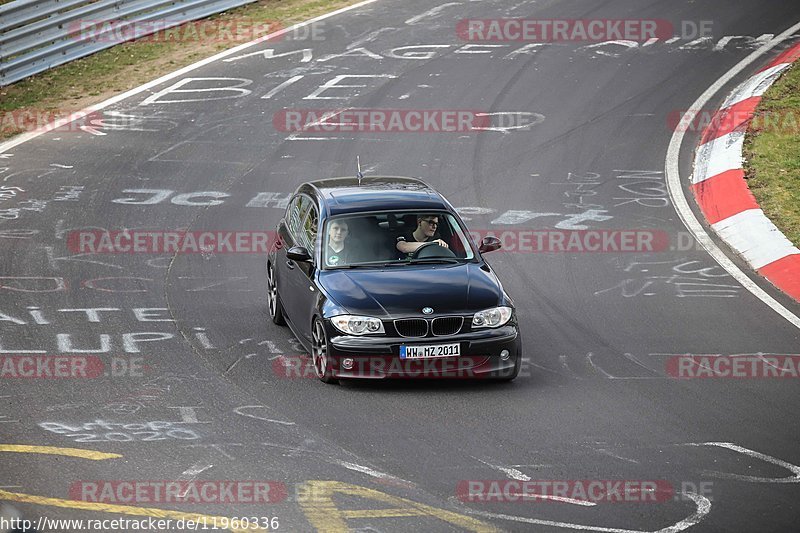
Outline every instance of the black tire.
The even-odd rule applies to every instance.
[[[267,262],[267,273],[268,291],[267,295],[269,315],[274,324],[282,326],[286,326],[281,300],[278,292],[274,274],[274,268],[271,263]]]
[[[320,380],[327,384],[334,384],[339,381],[333,376],[331,368],[331,362],[328,356],[328,348],[327,339],[323,323],[318,317],[313,322],[312,337],[312,351],[311,355],[315,373]]]

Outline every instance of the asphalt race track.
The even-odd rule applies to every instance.
[[[48,133],[0,153],[0,181],[17,192],[0,203],[0,351],[6,356],[57,355],[103,361],[105,371],[93,379],[2,379],[0,499],[10,499],[27,518],[101,518],[157,516],[157,508],[218,517],[279,517],[282,531],[549,531],[662,532],[692,531],[789,532],[800,529],[800,459],[797,379],[676,379],[667,372],[669,358],[681,354],[799,354],[800,331],[732,278],[692,239],[674,208],[664,178],[671,119],[741,60],[800,20],[796,1],[517,0],[432,2],[417,0],[378,0],[319,22],[280,41],[260,43],[152,87],[103,109],[93,122]],[[501,233],[519,249],[487,256],[518,307],[526,357],[520,378],[509,384],[401,381],[324,385],[294,364],[302,354],[288,330],[272,325],[267,314],[264,253],[78,253],[69,246],[78,231],[273,231],[290,194],[302,180],[353,175],[358,154],[368,175],[421,176],[461,209],[471,229]],[[460,19],[519,18],[550,19],[656,19],[712,23],[708,40],[691,35],[649,43],[540,42],[466,42],[455,30]],[[288,132],[276,127],[275,114],[285,109],[343,109],[476,110],[491,118],[491,128],[466,132]],[[589,504],[565,498],[516,501],[461,501],[456,489],[471,480],[656,480],[674,491],[650,500]],[[106,500],[103,505],[81,502],[80,486],[133,480],[270,480],[272,502],[190,503]],[[518,240],[529,230],[647,230],[669,238],[659,250],[531,253]],[[789,37],[755,60],[710,102],[717,106],[736,84],[797,40]],[[679,166],[685,184],[699,132],[687,133]],[[800,316],[800,307],[757,278],[753,279],[792,313]],[[116,454],[79,457],[37,447],[69,448]]]

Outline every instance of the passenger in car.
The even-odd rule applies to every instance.
[[[438,236],[439,219],[438,215],[417,215],[416,220],[417,225],[414,230],[402,235],[398,236],[396,247],[398,251],[406,254],[410,254],[414,252],[424,244],[428,242],[435,242],[445,248],[449,248],[448,244]]]
[[[328,229],[327,242],[325,248],[325,264],[328,266],[337,266],[350,263],[350,251],[347,245],[347,239],[349,235],[349,227],[347,221],[341,220],[333,220],[328,225]]]

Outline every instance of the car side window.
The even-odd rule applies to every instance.
[[[300,233],[300,241],[313,256],[316,247],[318,220],[319,220],[317,210],[315,206],[311,205],[304,220],[302,229]]]
[[[286,225],[288,230],[292,235],[296,235],[296,223],[299,212],[300,197],[294,197],[291,201],[286,211],[285,218]]]
[[[288,207],[286,219],[288,229],[294,241],[298,243],[302,230],[302,222],[312,204],[311,200],[307,197],[301,195],[294,198]]]

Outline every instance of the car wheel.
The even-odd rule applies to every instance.
[[[278,291],[274,273],[274,268],[272,264],[268,262],[267,269],[268,292],[267,296],[269,312],[271,319],[274,324],[282,326],[286,324],[284,317],[282,305]]]
[[[333,377],[331,369],[331,362],[328,353],[327,339],[322,321],[317,318],[314,322],[312,336],[312,360],[315,372],[318,378],[325,383],[336,383],[337,379]]]

